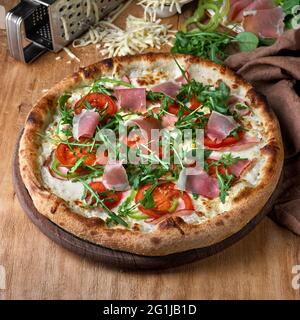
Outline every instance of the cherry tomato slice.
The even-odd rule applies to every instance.
[[[199,108],[202,104],[202,103],[197,100],[196,96],[192,96],[191,100],[190,98],[190,102],[191,106],[190,104],[190,109],[195,110]]]
[[[70,148],[67,144],[60,143],[57,147],[56,151],[55,152],[56,158],[60,163],[61,165],[66,166],[73,166],[76,164],[77,160],[83,157],[84,156],[86,157],[83,162],[86,165],[94,165],[96,160],[96,156],[95,152],[88,152],[86,147],[84,147],[74,146]]]
[[[180,109],[179,105],[178,105],[175,100],[173,103],[168,103],[168,112],[172,114],[177,115]]]
[[[85,102],[88,102],[92,108],[97,108],[98,110],[102,110],[106,108],[105,114],[106,116],[110,116],[114,115],[117,111],[117,107],[115,103],[111,97],[105,94],[99,93],[91,93],[83,97],[78,101],[76,103],[74,108],[75,110],[75,114],[79,115],[82,111],[82,110],[86,108]]]
[[[230,168],[225,168],[223,164],[221,163],[217,166],[213,165],[209,166],[208,173],[208,174],[212,176],[216,176],[216,173],[218,169],[218,173],[221,174],[225,175],[227,170],[228,174],[231,174]],[[212,159],[208,159],[206,160],[209,165],[213,163],[215,161]]]
[[[230,136],[226,138],[221,142],[218,143],[212,140],[205,136],[204,139],[204,144],[206,147],[215,148],[220,148],[233,145],[239,141],[244,137],[244,131],[239,131],[237,137],[233,136]]]
[[[179,104],[175,102],[171,104],[170,102],[168,105],[168,112],[173,114],[176,115],[177,115],[180,109]],[[198,108],[203,104],[197,100],[195,96],[193,96],[190,100],[190,109],[193,110],[197,109]],[[185,115],[189,113],[189,111],[185,111],[184,113]]]
[[[170,213],[175,200],[178,199],[182,199],[184,203],[185,208],[183,209],[193,210],[193,204],[191,199],[189,195],[185,192],[180,191],[176,189],[174,183],[165,183],[156,187],[153,192],[153,196],[155,207],[150,209],[146,209],[141,204],[138,209],[150,217],[157,218],[161,217],[162,215]],[[147,184],[139,189],[136,196],[135,201],[137,203],[141,201],[144,197],[144,192],[152,187],[152,184]]]
[[[104,200],[103,202],[108,209],[111,209],[117,206],[120,202],[122,198],[122,192],[117,192],[110,191],[106,189],[102,182],[91,182],[89,185],[93,190],[99,194],[99,199]],[[88,190],[86,197],[86,202],[90,198],[91,194]]]

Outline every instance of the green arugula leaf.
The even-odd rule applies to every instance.
[[[234,41],[235,38],[225,33],[217,32],[198,32],[192,31],[184,33],[180,31],[176,33],[174,46],[171,50],[172,53],[189,54],[212,60],[216,63],[220,64],[224,61],[227,56],[225,49],[227,45]]]
[[[241,32],[236,36],[236,40],[237,40],[239,45],[240,51],[245,52],[247,52],[252,51],[258,47],[259,43],[259,39],[254,33],[250,32]]]
[[[128,227],[128,223],[115,213],[107,207],[104,203],[105,200],[108,200],[106,199],[101,199],[98,193],[93,190],[86,181],[82,179],[77,179],[83,184],[84,190],[82,200],[85,200],[88,191],[90,194],[89,202],[87,203],[87,207],[96,207],[100,205],[110,218],[111,220],[107,221],[109,222],[112,221],[117,224],[124,225],[122,226]],[[95,202],[95,204],[91,205],[92,202]]]
[[[155,183],[148,189],[144,191],[143,199],[140,202],[140,203],[144,208],[149,209],[155,208],[155,202],[153,197],[153,193],[155,189],[158,185],[159,184]]]

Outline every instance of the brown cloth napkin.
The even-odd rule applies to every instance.
[[[300,81],[300,29],[296,30],[290,30],[286,32],[278,39],[274,45],[267,47],[261,47],[251,52],[232,54],[224,63],[254,85],[255,89],[260,93],[264,95],[278,117],[281,127],[285,149],[285,163],[283,173],[283,180],[279,187],[278,196],[272,209],[269,214],[273,220],[284,226],[298,235],[300,235],[300,99],[299,95]]]

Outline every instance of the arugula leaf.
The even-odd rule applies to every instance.
[[[160,120],[162,116],[166,113],[167,113],[169,105],[170,104],[174,103],[174,99],[168,96],[163,93],[158,92],[154,92],[150,90],[148,91],[147,92],[147,100],[154,102],[159,101],[160,101],[161,105],[159,112],[155,113],[151,112],[151,110],[148,111],[149,116]]]
[[[128,227],[128,223],[111,210],[104,204],[104,200],[108,200],[106,199],[101,199],[98,193],[93,190],[85,180],[79,179],[78,179],[83,185],[84,189],[83,198],[82,196],[83,201],[86,197],[88,191],[89,192],[91,196],[90,195],[89,203],[87,203],[88,207],[90,207],[92,202],[95,201],[95,204],[91,207],[96,207],[100,205],[106,213],[107,213],[111,220],[117,224],[120,224],[126,227]]]
[[[136,204],[130,205],[134,199],[136,194],[136,191],[134,190],[132,190],[129,196],[122,202],[118,208],[118,212],[119,216],[124,217],[128,216],[133,211],[136,209],[138,205]]]
[[[229,173],[228,168],[229,170],[232,166],[234,164],[239,160],[246,160],[246,158],[236,157],[235,157],[230,153],[226,154],[223,154],[221,158],[217,160],[212,161],[209,165],[206,162],[204,167],[208,172],[209,167],[214,166],[215,166],[216,170],[216,176],[218,181],[220,192],[220,196],[219,196],[222,203],[225,203],[225,200],[228,195],[228,192],[232,185],[232,183],[236,177],[232,174]],[[219,166],[221,166],[225,169],[225,173],[223,174],[219,173],[219,169],[218,171]]]
[[[155,202],[153,197],[153,193],[156,188],[158,185],[158,183],[155,183],[148,189],[144,191],[143,199],[140,202],[140,203],[144,208],[148,209],[155,208]]]
[[[259,44],[259,39],[254,33],[250,32],[241,32],[236,36],[236,40],[237,40],[239,45],[240,51],[245,52],[251,51],[257,48]]]
[[[193,79],[184,84],[183,84],[176,98],[176,101],[180,101],[182,108],[181,113],[177,116],[181,117],[186,111],[191,112],[191,110],[183,105],[190,101],[193,96],[197,101],[201,102],[201,107],[208,107],[212,111],[214,110],[225,115],[229,114],[228,105],[227,107],[226,103],[229,99],[230,95],[230,91],[226,84],[222,81],[220,81],[219,86],[215,87],[209,85],[205,85]]]
[[[88,156],[84,156],[80,158],[76,161],[76,162],[74,166],[71,168],[69,172],[70,174],[75,173],[75,172],[84,162],[84,161],[87,157]]]
[[[225,203],[225,200],[228,195],[228,191],[231,187],[231,184],[234,179],[234,175],[230,174],[229,174],[227,170],[225,170],[225,176],[224,174],[220,174],[217,168],[216,173],[216,178],[217,176],[220,192],[220,199],[223,204]]]
[[[216,63],[221,64],[225,59],[228,55],[224,51],[227,45],[231,43],[235,38],[225,33],[217,32],[194,32],[196,31],[184,32],[180,31],[176,33],[176,37],[174,45],[170,52],[174,53],[189,54],[212,60]]]

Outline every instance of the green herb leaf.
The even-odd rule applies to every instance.
[[[79,179],[78,181],[79,181],[83,184],[84,190],[84,194],[86,197],[87,191],[89,192],[91,196],[90,195],[89,203],[87,203],[87,206],[90,207],[96,207],[100,205],[106,213],[107,213],[111,220],[117,224],[120,224],[126,227],[128,227],[128,223],[111,210],[104,204],[104,200],[108,200],[106,199],[101,199],[98,193],[90,187],[88,183],[84,180]],[[95,201],[95,205],[91,206],[91,202]],[[85,199],[84,197],[83,200]]]
[[[180,31],[176,33],[176,37],[174,45],[170,52],[174,53],[189,54],[212,60],[216,63],[220,64],[224,61],[227,56],[225,49],[227,45],[231,43],[235,38],[225,33],[215,32],[197,32],[193,31],[184,33]]]
[[[250,32],[240,32],[236,37],[237,42],[238,40],[240,51],[245,52],[252,51],[257,48],[259,43],[259,39],[254,33]]]
[[[159,184],[153,184],[150,188],[144,191],[144,195],[143,198],[140,202],[140,203],[143,207],[147,209],[151,209],[155,207],[155,202],[153,197],[153,193],[155,189],[158,185]]]

